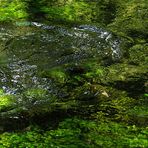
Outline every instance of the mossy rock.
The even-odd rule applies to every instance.
[[[135,45],[129,49],[129,56],[130,54],[129,59],[129,63],[131,63],[132,64],[133,62],[133,66],[135,64],[136,66],[136,64],[140,66],[145,66],[146,69],[148,61],[147,53],[148,49],[148,45],[146,44],[137,44]]]
[[[133,1],[129,1],[125,2],[121,1],[122,2],[118,10],[118,14],[115,19],[112,23],[108,25],[109,27],[110,28],[117,33],[120,32],[121,32],[128,36],[133,38],[135,41],[139,41],[136,39],[141,39],[145,40],[147,35],[147,28],[148,24],[147,17],[148,17],[147,4],[148,4],[146,0],[141,0],[143,1],[138,2],[135,0],[131,0]]]
[[[4,90],[0,90],[0,111],[5,110],[11,108],[12,108],[12,107],[14,104],[13,96],[11,95],[6,94],[2,91]]]
[[[40,88],[31,88],[33,89],[29,89],[25,92],[24,93],[24,94],[26,97],[39,99],[44,97],[47,93],[47,90]]]

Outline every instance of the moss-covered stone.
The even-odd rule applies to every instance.
[[[139,2],[135,1],[137,0],[134,0],[130,1],[122,1],[122,2],[118,10],[118,12],[114,21],[110,24],[107,26],[110,28],[115,32],[118,34],[118,33],[122,33],[126,36],[132,37],[136,42],[139,42],[139,39],[144,40],[146,40],[147,32],[147,28],[148,24],[147,19],[148,16],[147,5],[148,4],[146,0],[143,0]]]
[[[56,67],[42,72],[39,74],[42,76],[40,77],[52,79],[54,81],[58,83],[64,83],[66,81],[67,77],[67,76],[62,68],[58,67]]]
[[[47,91],[43,89],[39,88],[35,88],[33,89],[29,89],[25,92],[24,93],[25,96],[30,98],[34,98],[38,99],[44,97],[46,95]]]
[[[0,93],[0,111],[4,110],[9,109],[9,106],[11,108],[12,107],[14,102],[13,101],[13,96],[11,95],[5,94],[1,88]]]

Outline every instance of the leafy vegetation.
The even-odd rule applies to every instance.
[[[131,126],[125,126],[119,123],[117,123],[110,121],[104,121],[103,118],[100,118],[101,113],[98,113],[100,121],[94,121],[84,120],[76,118],[73,118],[67,119],[60,123],[58,128],[56,130],[44,131],[36,127],[28,127],[27,131],[26,131],[19,133],[5,133],[0,136],[1,139],[0,144],[1,147],[64,147],[62,148],[71,147],[75,148],[80,147],[89,147],[87,148],[97,147],[147,147],[148,143],[147,139],[148,135],[147,128],[137,128],[135,125]]]

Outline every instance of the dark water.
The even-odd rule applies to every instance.
[[[0,25],[0,88],[4,90],[7,94],[19,94],[26,90],[30,88],[42,88],[49,91],[49,93],[56,93],[55,85],[51,79],[40,74],[42,73],[57,68],[62,69],[64,72],[68,66],[72,65],[76,66],[88,61],[95,60],[98,62],[102,63],[103,66],[106,66],[110,64],[115,61],[118,61],[122,55],[120,48],[120,40],[109,32],[103,29],[96,26],[85,25],[81,25],[76,27],[69,27],[49,25],[45,25],[40,23],[34,22],[28,22],[24,23],[17,23],[16,26],[6,25]]]

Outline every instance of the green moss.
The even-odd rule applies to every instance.
[[[27,14],[25,10],[26,6],[26,3],[23,2],[19,0],[10,1],[4,0],[0,2],[1,7],[0,8],[0,12],[1,18],[0,16],[0,21],[11,21],[26,19],[28,15]]]
[[[146,97],[148,97],[148,94],[146,93],[143,95]]]
[[[13,105],[13,102],[12,95],[8,95],[3,92],[3,90],[0,90],[0,111]]]
[[[107,26],[110,28],[116,33],[121,32],[125,34],[125,36],[128,36],[134,38],[136,41],[139,38],[144,39],[147,35],[147,28],[148,24],[147,17],[148,17],[147,4],[148,4],[146,0],[143,0],[139,2],[136,1],[138,0],[133,0],[131,1],[123,1],[118,10],[118,13],[114,21],[110,24]]]
[[[41,74],[41,77],[43,77],[49,78],[55,81],[60,83],[64,83],[66,79],[67,76],[66,75],[63,69],[59,67],[56,67],[49,70],[50,71],[45,71],[41,72],[40,76]]]
[[[140,64],[138,65],[147,67],[148,57],[146,56],[148,48],[147,44],[137,44],[135,45],[129,49],[129,51],[130,57],[128,58],[130,58],[129,61],[135,64]]]
[[[134,125],[130,126],[126,126],[122,124],[113,122],[103,121],[101,119],[101,122],[97,121],[82,120],[77,118],[70,118],[72,119],[67,119],[60,123],[59,127],[57,129],[48,131],[42,131],[41,129],[33,128],[29,131],[24,132],[20,133],[4,133],[0,135],[0,146],[3,147],[40,147],[38,148],[45,147],[64,147],[62,148],[70,147],[72,148],[83,147],[87,148],[98,147],[108,148],[113,147],[147,147],[148,142],[147,139],[148,134],[147,129],[148,128],[138,128],[138,127]]]
[[[135,107],[129,110],[130,114],[134,114],[138,116],[147,116],[148,118],[147,114],[148,116],[148,110],[146,106],[135,106]]]
[[[68,0],[70,1],[62,2],[58,2],[56,3],[58,4],[47,7],[45,5],[42,9],[42,10],[46,15],[47,19],[57,20],[60,19],[58,20],[73,21],[78,21],[78,22],[82,21],[87,22],[91,21],[92,13],[92,5],[89,4],[89,3],[82,1],[81,2],[74,0]]]
[[[25,92],[24,93],[25,96],[27,97],[39,99],[44,97],[46,95],[47,91],[43,89],[37,88],[33,88],[35,89],[29,89]]]

